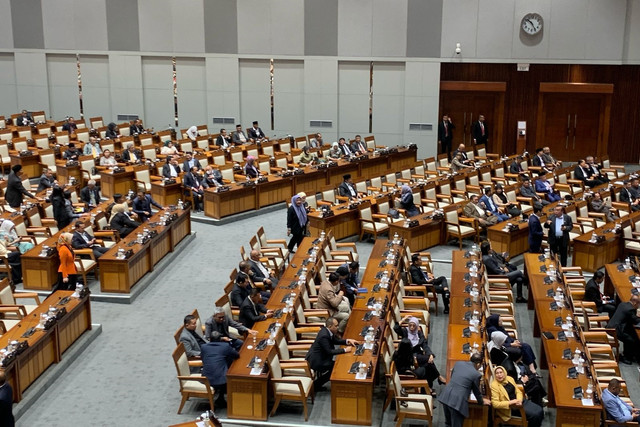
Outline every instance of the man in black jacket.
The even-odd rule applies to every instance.
[[[246,298],[250,296],[252,288],[246,274],[242,272],[239,272],[235,280],[234,284],[230,293],[229,294],[229,299],[232,306],[240,307]]]
[[[83,188],[80,192],[80,199],[90,207],[95,207],[99,203],[101,199],[99,190],[96,185],[96,181],[92,179],[87,182],[87,186]]]
[[[583,300],[594,302],[599,313],[606,312],[611,319],[616,310],[616,306],[606,297],[602,293],[600,287],[604,281],[604,273],[601,271],[596,271],[591,280],[588,281],[585,287],[585,292]]]
[[[2,421],[2,425],[6,427],[15,427],[15,422],[14,417],[12,411],[13,397],[13,393],[11,385],[6,381],[6,375],[4,371],[0,371],[0,420]]]
[[[19,208],[23,201],[23,195],[33,199],[33,198],[37,198],[24,188],[20,175],[22,165],[17,164],[12,167],[7,182],[7,186],[5,190],[5,199],[11,208]]]
[[[93,252],[95,258],[97,259],[110,249],[96,243],[96,239],[85,231],[85,225],[84,221],[80,220],[75,222],[75,231],[74,231],[71,244],[74,249],[91,249]]]
[[[325,323],[325,327],[319,331],[314,342],[310,348],[305,358],[309,362],[309,366],[318,374],[314,384],[315,391],[320,391],[324,390],[323,386],[330,378],[334,364],[334,357],[339,354],[351,352],[353,346],[358,345],[357,341],[350,339],[341,339],[336,336],[338,328],[338,320],[330,316]],[[348,345],[344,348],[336,348],[336,345]]]
[[[132,205],[132,209],[138,216],[142,222],[147,221],[153,214],[151,207],[153,206],[160,210],[164,209],[161,205],[154,200],[149,194],[145,194],[143,190],[138,190],[136,198],[134,198]]]
[[[502,255],[497,253],[492,249],[489,241],[483,241],[481,245],[482,259],[484,265],[489,275],[501,275],[506,276],[512,286],[516,285],[516,302],[523,303],[527,301],[523,296],[522,286],[526,281],[526,277],[523,272],[519,270],[514,266],[506,261]]]
[[[36,192],[40,192],[47,189],[52,188],[57,182],[53,176],[52,171],[47,168],[43,168],[42,174],[39,180],[39,184]]]
[[[235,338],[231,337],[229,328],[232,327],[236,329],[238,333],[244,335],[246,332],[256,336],[257,332],[246,327],[225,314],[224,309],[216,306],[214,309],[213,315],[205,321],[205,338],[210,341],[212,340],[213,332],[219,332],[221,335],[220,340],[222,341],[229,342],[237,351],[243,346],[243,340],[239,338]]]
[[[478,121],[473,124],[472,131],[474,142],[476,144],[487,144],[488,140],[488,131],[484,115],[479,115]]]
[[[564,212],[564,208],[558,205],[554,207],[553,215],[549,215],[544,227],[549,229],[548,236],[548,240],[549,246],[552,252],[560,255],[561,264],[563,267],[567,265],[567,254],[570,238],[569,234],[573,227],[573,223],[571,217]]]
[[[355,198],[358,196],[358,192],[353,184],[351,174],[345,174],[343,177],[343,182],[339,185],[338,190],[341,197]]]
[[[617,338],[624,343],[624,353],[620,358],[621,363],[630,364],[635,361],[640,362],[640,342],[635,329],[640,326],[640,320],[637,316],[637,309],[640,308],[640,296],[634,294],[628,302],[620,303],[617,308],[606,327],[609,328],[615,328],[617,334]]]
[[[447,114],[443,114],[442,121],[438,125],[438,138],[439,148],[440,153],[446,153],[450,155],[452,146],[453,134],[453,130],[455,127],[450,118]]]
[[[447,279],[443,276],[436,278],[433,274],[426,272],[421,269],[422,261],[420,255],[416,253],[411,256],[412,263],[410,267],[410,271],[412,283],[419,285],[429,284],[434,286],[435,292],[442,296],[444,307],[444,314],[449,314],[449,302],[450,294]]]
[[[623,182],[624,186],[618,194],[618,201],[624,203],[628,203],[633,211],[637,211],[640,210],[640,199],[637,198],[634,189],[632,188],[632,184],[630,180],[624,180]]]
[[[247,328],[252,328],[255,322],[264,320],[273,317],[273,311],[266,308],[262,303],[262,299],[258,289],[252,289],[249,295],[242,303],[240,307],[239,321]]]

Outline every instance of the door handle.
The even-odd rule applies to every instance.
[[[575,150],[576,133],[577,125],[577,114],[575,114],[574,117],[574,123],[573,140],[573,149]]]
[[[568,114],[567,130],[566,133],[565,149],[568,149],[568,143],[570,132],[570,114]]]

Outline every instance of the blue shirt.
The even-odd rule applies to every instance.
[[[602,400],[604,404],[606,411],[610,418],[614,419],[617,422],[624,422],[631,421],[633,417],[630,406],[620,399],[620,397],[613,394],[608,389],[604,389],[602,393]]]
[[[558,218],[556,218],[555,223],[555,236],[558,237],[562,237],[563,234],[562,227],[564,224],[564,219],[562,216]]]

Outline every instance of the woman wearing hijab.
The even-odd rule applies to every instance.
[[[291,205],[288,209],[287,214],[287,234],[292,236],[287,249],[292,253],[295,246],[300,244],[306,234],[308,218],[307,217],[307,212],[304,206],[303,207],[304,199],[297,194],[291,198]]]
[[[171,140],[167,140],[163,142],[165,143],[161,149],[160,154],[163,155],[173,155],[178,153],[177,149],[173,144]]]
[[[119,138],[117,125],[112,122],[108,124],[108,127],[105,133],[105,138],[117,141]]]
[[[328,160],[331,161],[338,161],[342,156],[342,152],[340,149],[339,143],[337,142],[333,142],[330,150],[327,156]]]
[[[492,338],[492,334],[496,331],[502,332],[506,337],[503,346],[510,359],[514,362],[522,357],[523,362],[528,366],[533,375],[537,375],[535,362],[536,357],[530,345],[519,341],[519,340],[511,338],[503,326],[499,314],[492,314],[487,318],[486,327],[487,334]]]
[[[245,174],[247,177],[252,178],[257,178],[259,175],[259,170],[255,167],[254,163],[255,161],[255,157],[251,156],[247,156],[246,159],[246,163],[244,168]]]
[[[71,244],[73,235],[70,233],[62,233],[59,238],[57,244],[57,250],[60,261],[60,265],[58,269],[58,282],[55,290],[74,290],[77,279],[77,271],[74,260],[75,256]]]
[[[491,405],[494,409],[496,414],[500,417],[503,422],[507,423],[512,417],[521,415],[520,408],[524,409],[525,414],[529,427],[537,427],[541,426],[544,416],[543,408],[529,400],[523,398],[523,392],[517,387],[513,378],[507,375],[506,371],[503,367],[499,366],[494,369],[494,378],[491,383]]]
[[[405,209],[407,218],[415,216],[421,213],[414,203],[413,194],[411,189],[412,188],[405,184],[401,188],[401,193],[400,204],[402,209]]]
[[[11,220],[5,219],[0,224],[0,238],[3,242],[6,247],[11,250],[11,247],[15,247],[19,252],[21,254],[26,252],[34,247],[34,245],[32,242],[20,241],[20,237],[18,236],[15,228],[15,224]]]
[[[417,318],[412,316],[406,316],[401,323],[407,323],[408,327],[403,327],[398,324],[394,325],[394,330],[398,336],[409,340],[417,365],[425,369],[424,377],[428,382],[431,388],[433,385],[433,381],[437,379],[439,384],[446,384],[446,379],[441,376],[434,362],[435,356],[428,345],[423,333],[419,326],[419,322]]]
[[[109,222],[112,229],[117,230],[121,238],[125,237],[138,227],[140,224],[132,220],[124,213],[128,206],[126,202],[121,204],[115,204],[112,208],[111,217]]]

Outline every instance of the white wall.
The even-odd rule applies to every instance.
[[[280,137],[288,134],[299,136],[304,134],[304,65],[304,61],[280,60],[274,61],[274,133]]]
[[[207,107],[208,112],[207,121],[208,126],[211,133],[218,133],[221,126],[212,124],[212,117],[232,117],[245,128],[250,127],[250,122],[248,116],[244,121],[240,115],[240,83],[239,60],[236,58],[224,57],[206,57]]]
[[[418,158],[425,158],[437,155],[437,130],[439,99],[440,63],[415,60],[406,62],[405,69],[405,86],[407,90],[404,97],[405,124],[404,131],[404,138],[406,142],[412,142],[418,144]],[[432,131],[409,131],[409,123],[430,123],[434,126]]]
[[[144,110],[143,121],[146,128],[152,127],[158,130],[163,130],[174,125],[175,121],[174,114],[173,75],[173,67],[171,57],[143,57],[141,62],[142,68],[142,79]]]
[[[304,134],[308,134],[322,132],[324,141],[337,141],[338,133],[338,61],[334,58],[328,58],[316,57],[314,58],[306,58],[304,62]],[[311,120],[333,121],[333,128],[317,128],[308,126]]]
[[[1,111],[0,115],[9,115],[9,112],[17,112],[21,110],[20,106],[18,104],[16,79],[15,68],[14,55],[10,53],[0,54],[0,75],[4,77],[0,81],[0,111]]]
[[[116,120],[118,114],[137,115],[144,117],[142,73],[141,60],[140,55],[131,54],[133,55],[109,54],[109,61],[110,79],[109,83],[112,109],[111,120]]]
[[[373,68],[373,87],[372,130],[377,140],[382,142],[386,145],[396,145],[404,143],[403,138],[405,123],[404,101],[405,91],[405,67],[404,63],[383,63],[375,62]]]
[[[180,58],[176,59],[177,92],[178,94],[178,114],[179,126],[181,129],[188,128],[193,125],[199,125],[208,124],[207,116],[207,93],[206,64],[204,58]]]
[[[110,74],[108,56],[96,55],[80,55],[82,81],[83,111],[87,125],[90,125],[89,118],[102,116],[105,126],[111,121],[116,119],[111,114],[111,103],[109,78]]]
[[[348,140],[357,134],[368,133],[369,121],[370,61],[359,62],[353,61],[341,61],[338,65],[338,137],[344,137]]]
[[[15,71],[18,105],[19,107],[17,112],[22,109],[26,109],[30,111],[35,111],[44,110],[50,115],[48,79],[47,74],[47,61],[44,52],[17,52],[14,54],[15,64]]]
[[[75,55],[57,55],[49,54],[46,58],[46,68],[48,79],[49,101],[49,114],[57,120],[61,120],[66,116],[72,116],[79,120],[80,112],[77,59]]]
[[[259,121],[259,126],[267,136],[273,136],[273,132],[271,128],[270,71],[270,65],[269,60],[261,59],[240,59],[239,64],[239,84],[240,106],[240,119],[245,129],[255,120]]]

